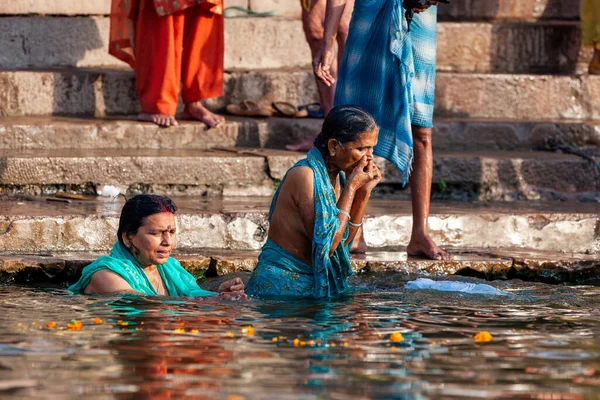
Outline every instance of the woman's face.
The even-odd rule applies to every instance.
[[[125,235],[124,241],[138,261],[144,267],[166,263],[176,243],[176,234],[175,219],[173,214],[169,212],[161,212],[163,213],[154,214],[146,218],[145,224],[141,226],[135,235]]]
[[[348,175],[363,157],[367,157],[367,161],[371,161],[373,158],[373,149],[377,143],[378,137],[378,129],[374,129],[374,130],[362,133],[357,140],[343,144],[343,145],[336,140],[330,140],[329,146],[330,156],[330,161],[338,168],[343,171]]]

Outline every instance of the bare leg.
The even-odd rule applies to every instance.
[[[202,105],[201,101],[197,101],[186,104],[185,109],[183,116],[184,118],[189,119],[189,118],[198,120],[204,123],[211,128],[215,128],[219,126],[225,122],[225,118],[221,115],[215,114],[210,111]]]
[[[417,256],[424,256],[430,259],[441,260],[447,260],[453,258],[450,254],[436,245],[429,235],[428,230],[428,221],[430,206],[430,201],[433,163],[432,158],[432,146],[431,141],[432,129],[412,125],[412,129],[414,141],[414,155],[413,172],[410,178],[410,182],[413,214],[413,225],[410,242],[407,248],[408,255]]]
[[[317,55],[321,48],[324,30],[324,23],[326,7],[326,0],[312,0],[312,6],[309,13],[303,9],[302,16],[304,33],[308,44],[313,58]],[[348,29],[354,4],[354,0],[348,0],[341,19],[336,38],[338,47],[337,59],[332,66],[331,71],[333,77],[337,79],[337,71],[342,59],[348,34]],[[316,80],[318,90],[322,109],[325,117],[334,106],[335,84],[330,87],[319,80]],[[313,147],[314,137],[295,145],[287,145],[286,149],[294,151],[308,151]]]
[[[141,121],[145,121],[152,122],[162,127],[177,126],[178,124],[174,116],[172,115],[162,114],[140,113],[137,119]]]
[[[592,74],[596,75],[600,75],[600,42],[594,44],[594,52],[593,57],[589,65],[589,73]]]

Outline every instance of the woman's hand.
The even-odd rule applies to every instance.
[[[223,292],[219,293],[218,297],[225,300],[233,300],[231,301],[240,300],[244,300],[248,298],[248,296],[242,291],[230,291],[226,292]]]
[[[335,59],[333,51],[333,42],[329,43],[329,42],[323,39],[321,50],[317,54],[313,60],[313,71],[315,76],[324,83],[328,86],[332,86],[335,82],[335,80],[331,74],[331,67]]]
[[[224,282],[219,286],[218,291],[222,293],[227,292],[243,292],[245,286],[242,280],[238,277],[236,277],[236,278],[228,280]]]
[[[359,162],[355,167],[352,172],[348,178],[348,182],[350,187],[356,191],[361,188],[368,183],[372,181],[376,178],[376,173],[380,174],[378,169],[375,165],[372,160],[368,161],[366,156],[363,156]]]
[[[372,179],[357,190],[364,192],[370,193],[375,186],[380,183],[382,179],[382,175],[375,163],[371,161],[367,166]]]

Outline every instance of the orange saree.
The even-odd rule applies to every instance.
[[[109,53],[119,59],[129,64],[136,72],[136,84],[143,113],[175,115],[180,86],[185,104],[204,99],[221,96],[223,92],[224,33],[222,0],[112,0]]]

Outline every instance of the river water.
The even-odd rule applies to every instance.
[[[340,299],[327,301],[265,300],[226,302],[216,300],[127,297],[95,297],[75,296],[63,289],[0,285],[0,398],[86,398],[159,399],[182,398],[239,400],[250,399],[600,399],[600,288],[588,286],[557,286],[516,281],[491,283],[511,296],[499,297],[401,289],[402,283],[385,276],[353,279],[359,289]],[[482,330],[491,333],[491,341],[478,342],[473,337]],[[67,329],[70,320],[82,321],[81,329],[74,323]]]

